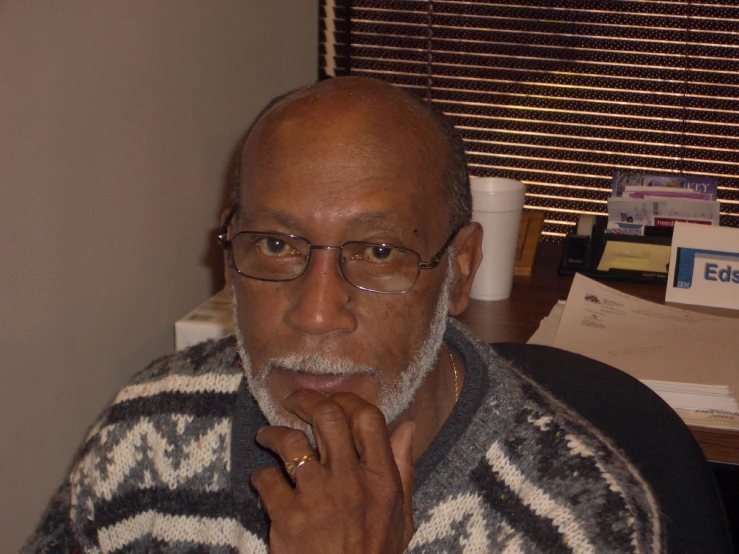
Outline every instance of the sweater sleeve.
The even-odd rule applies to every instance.
[[[84,531],[84,526],[75,521],[71,508],[71,489],[69,477],[58,489],[52,498],[39,524],[24,546],[20,549],[19,554],[71,554],[94,553],[99,552],[99,548],[94,537],[87,536]]]
[[[228,506],[231,414],[242,375],[241,366],[235,365],[234,339],[205,342],[155,361],[132,378],[93,425],[77,454],[67,478],[52,499],[41,521],[19,554],[98,554],[102,551],[131,551],[135,542],[139,551],[145,550],[150,540],[157,509],[182,508],[177,514],[187,519],[188,498],[195,498],[194,503],[216,500]],[[233,532],[238,521],[228,521],[229,534]],[[208,520],[220,524],[217,516]],[[206,524],[203,536],[211,532]]]

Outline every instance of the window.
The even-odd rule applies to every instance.
[[[321,76],[364,75],[387,80],[427,98],[450,117],[465,138],[471,175],[510,177],[528,184],[526,207],[546,212],[544,240],[557,240],[573,228],[579,213],[605,213],[613,170],[637,170],[655,173],[677,172],[717,177],[723,225],[739,226],[739,0],[674,1],[626,0],[550,0],[538,3],[507,0],[494,1],[378,0],[321,0]]]

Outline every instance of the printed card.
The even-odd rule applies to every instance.
[[[739,309],[739,229],[726,227],[699,225],[688,223],[675,223],[671,251],[666,297],[666,301],[724,308]]]

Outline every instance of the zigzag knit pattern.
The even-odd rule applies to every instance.
[[[407,553],[630,553],[663,552],[664,541],[659,511],[650,489],[625,457],[584,421],[500,359],[464,327],[451,319],[445,339],[464,358],[468,376],[457,406],[432,445],[417,462],[414,501],[415,533]],[[232,337],[204,343],[153,363],[126,386],[89,432],[65,483],[59,488],[39,526],[21,553],[137,553],[196,554],[267,553],[269,523],[252,493],[246,500],[234,493],[249,478],[233,468],[232,434],[243,373]],[[253,435],[261,423],[246,430]]]

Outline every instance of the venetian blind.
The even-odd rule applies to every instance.
[[[328,77],[351,74],[382,78],[425,97],[452,118],[465,140],[471,175],[515,178],[527,184],[526,208],[546,211],[545,240],[556,240],[571,229],[580,213],[604,213],[614,170],[637,170],[653,173],[673,172],[715,176],[718,182],[722,225],[739,226],[739,0],[673,1],[628,0],[466,1],[406,0],[321,0],[321,76]]]

